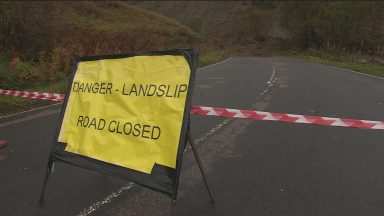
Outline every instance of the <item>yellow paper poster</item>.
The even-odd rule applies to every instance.
[[[150,173],[155,163],[172,168],[176,168],[176,160],[191,70],[188,63],[183,56],[171,55],[164,55],[160,56],[139,56],[114,59],[108,59],[79,62],[72,84],[59,136],[58,141],[67,144],[65,151],[96,159],[105,162],[146,173]]]

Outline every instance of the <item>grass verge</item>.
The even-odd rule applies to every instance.
[[[338,67],[352,70],[376,76],[383,77],[384,77],[384,65],[382,65],[366,62],[368,63],[360,63],[343,61],[335,59],[330,59],[301,53],[299,54],[294,54],[293,57],[300,59],[322,64],[330,65]]]
[[[199,54],[198,67],[201,67],[209,65],[217,62],[223,59],[224,57],[224,51],[222,50],[215,50],[213,51]]]
[[[32,99],[17,97],[6,95],[0,95],[0,116],[3,116],[23,111],[29,110],[35,108],[57,103],[58,102],[44,100]],[[27,89],[21,89],[19,90],[32,91],[36,91],[56,93],[64,93],[66,89],[68,81],[66,80],[62,80],[62,81],[48,85],[36,87],[34,87]]]

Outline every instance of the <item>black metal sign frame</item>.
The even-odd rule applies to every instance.
[[[189,131],[191,103],[197,65],[197,59],[198,53],[197,49],[174,49],[176,50],[157,51],[138,53],[134,53],[110,55],[84,57],[77,59],[71,74],[70,84],[67,89],[54,139],[47,165],[46,174],[40,199],[41,205],[44,200],[44,196],[46,185],[53,168],[54,162],[62,162],[87,169],[101,172],[110,175],[121,177],[137,184],[154,190],[169,195],[174,201],[176,200],[180,174],[183,154],[188,139],[191,141]],[[191,71],[184,110],[181,130],[177,152],[176,165],[175,169],[156,164],[152,170],[151,174],[142,173],[138,171],[108,163],[80,155],[64,151],[66,144],[58,141],[59,134],[67,105],[68,99],[71,93],[71,88],[77,68],[79,62],[100,60],[107,59],[115,59],[139,56],[161,56],[163,55],[172,55],[183,56],[188,63]],[[198,160],[199,168],[202,168],[198,157],[193,149]],[[206,182],[203,174],[204,182]]]

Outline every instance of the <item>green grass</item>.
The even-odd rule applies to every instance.
[[[219,61],[223,59],[224,57],[224,51],[222,50],[216,50],[211,52],[205,53],[200,53],[199,57],[199,61],[198,66],[201,67],[209,65]]]
[[[4,95],[0,95],[0,116],[2,116],[18,112],[23,111],[29,110],[35,108],[52,104],[56,103],[58,102],[50,101],[24,98],[12,96]],[[55,93],[64,93],[67,87],[68,80],[63,80],[62,81],[54,83],[49,85],[29,88],[30,89],[25,89],[25,91],[37,91]]]
[[[317,56],[308,55],[303,53],[298,53],[300,54],[294,54],[293,57],[317,63],[330,65],[338,67],[352,70],[368,74],[377,76],[384,77],[384,65],[381,65],[373,63],[361,63],[342,61],[341,60],[324,58]]]

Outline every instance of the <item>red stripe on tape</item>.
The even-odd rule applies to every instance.
[[[6,90],[0,89],[0,94],[7,95],[16,96],[34,99],[48,100],[55,101],[63,101],[64,99],[64,95],[62,94],[53,93],[35,92],[20,91]]]
[[[308,124],[312,124],[334,126],[344,127],[363,128],[369,129],[384,130],[384,121],[379,121],[361,120],[342,118],[336,118],[315,116],[311,116],[292,114],[277,113],[257,111],[222,108],[199,106],[191,106],[191,114],[217,116],[235,118],[242,118],[260,120],[272,121],[287,122]],[[0,89],[0,94],[7,95],[18,96],[28,98],[47,100],[58,101],[62,102],[65,99],[63,94],[37,92],[23,92],[10,90],[6,90]]]
[[[4,140],[0,140],[0,149],[5,148],[3,147],[7,146],[7,142]]]
[[[292,114],[276,113],[255,111],[234,109],[218,108],[198,106],[192,106],[191,113],[199,115],[208,115],[228,117],[242,118],[262,120],[286,122],[299,123],[312,124],[334,126],[345,127],[362,128],[371,129],[384,130],[384,121],[376,121],[360,120],[340,118],[336,118],[313,116],[309,116]]]

